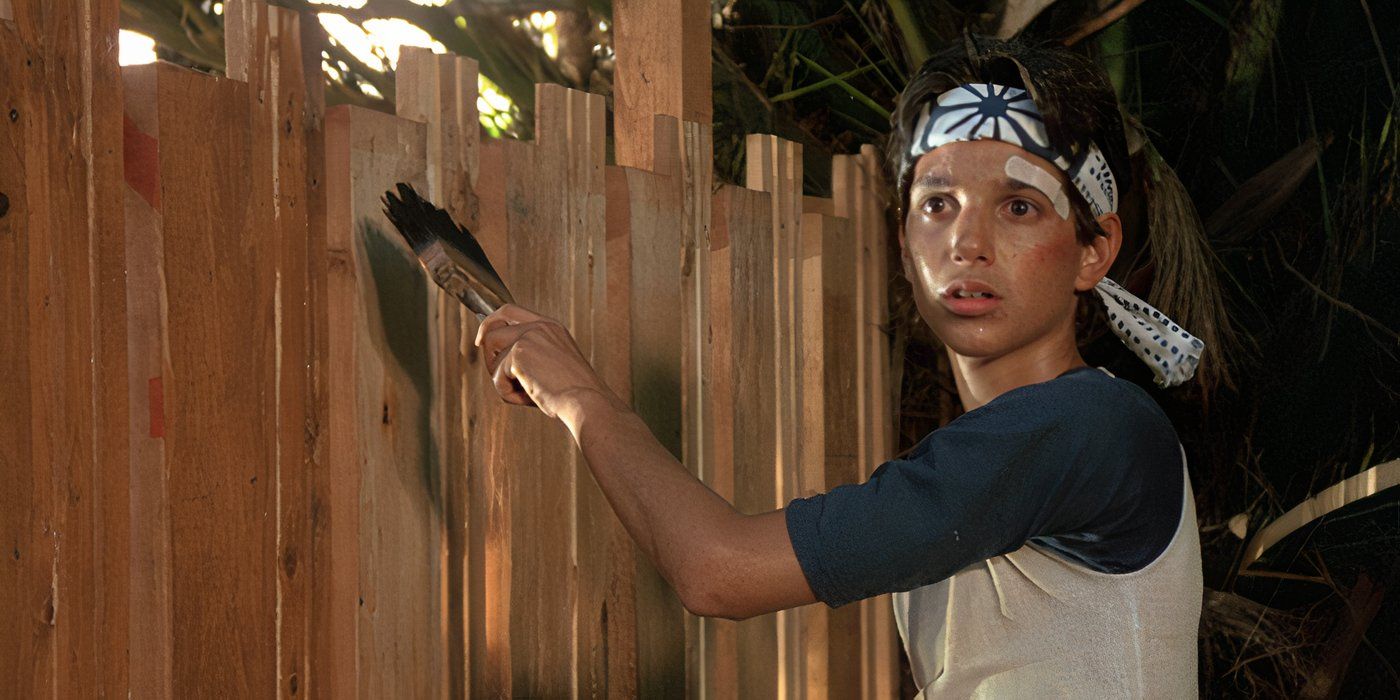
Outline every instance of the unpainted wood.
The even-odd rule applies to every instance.
[[[129,648],[129,683],[133,696],[173,696],[171,608],[171,539],[168,504],[163,381],[170,373],[169,369],[160,190],[159,125],[156,91],[157,64],[125,67],[122,74],[126,103],[124,135],[124,195],[126,255],[133,263],[127,273],[125,296],[128,306],[128,343],[130,479],[129,485],[130,527],[134,535],[130,547],[131,606],[144,612],[130,619]]]
[[[772,397],[776,392],[774,313],[773,235],[770,194],[733,186],[723,186],[716,195],[713,212],[711,276],[711,325],[714,361],[712,383],[714,439],[713,487],[744,513],[770,512],[776,486],[775,457],[776,406],[773,401],[754,397]],[[707,667],[707,697],[759,697],[776,686],[776,627],[773,615],[737,622],[714,620],[713,653]]]
[[[274,476],[278,511],[275,556],[266,565],[276,578],[277,630],[277,693],[284,698],[299,695],[310,673],[311,573],[311,511],[310,494],[313,457],[305,434],[311,377],[309,373],[309,308],[307,180],[308,159],[304,126],[306,103],[299,14],[270,6],[260,0],[232,0],[225,5],[225,45],[230,76],[248,83],[250,130],[252,138],[250,194],[257,218],[251,224],[272,231],[276,271],[275,294],[275,399],[278,405]]]
[[[610,212],[608,242],[609,266],[627,259],[628,335],[615,337],[627,339],[630,370],[628,380],[633,408],[667,449],[679,459],[682,455],[683,428],[681,406],[682,325],[677,310],[681,304],[680,283],[683,217],[682,191],[672,177],[629,167],[610,169],[608,176],[608,208]],[[676,697],[685,693],[685,613],[676,594],[645,556],[637,555],[635,561],[636,619],[638,693],[644,696]],[[675,148],[657,148],[659,156],[678,153]],[[618,246],[617,236],[626,236],[626,246]],[[676,134],[674,124],[659,133]],[[616,278],[609,277],[610,290],[618,287]],[[677,172],[678,163],[666,167],[666,172]]]
[[[0,619],[9,622],[14,646],[0,644],[0,652],[19,664],[12,676],[19,691],[80,696],[124,691],[129,570],[124,557],[129,535],[123,498],[127,485],[126,325],[122,275],[125,265],[121,217],[121,95],[116,53],[117,5],[113,0],[87,0],[54,6],[35,0],[21,0],[0,6],[0,68],[5,75],[0,113],[0,141],[7,142],[4,188],[8,211],[0,221],[7,233],[3,256],[10,305],[2,327],[7,343],[3,358],[16,374],[5,377],[15,433],[6,435],[5,473],[15,475],[14,494],[0,503],[3,533],[12,544],[0,580],[14,592],[0,598]]]
[[[161,250],[165,287],[168,372],[162,381],[166,485],[171,538],[172,684],[177,693],[276,692],[277,581],[274,568],[277,531],[277,243],[267,200],[255,200],[251,189],[253,140],[248,113],[249,93],[247,84],[159,63],[155,77],[161,190]]]
[[[801,290],[800,256],[802,203],[802,158],[800,145],[771,135],[753,134],[746,138],[746,183],[749,188],[770,193],[772,210],[775,315],[774,319],[777,422],[776,429],[776,478],[771,509],[780,508],[797,495],[801,460],[802,366],[803,356],[800,344],[802,320],[795,302]],[[800,642],[800,612],[780,611],[775,614],[777,654],[774,693],[794,692],[802,675],[803,654]]]
[[[664,166],[653,159],[657,115],[665,115],[683,121],[705,124],[712,122],[710,32],[710,7],[706,3],[689,0],[620,0],[613,8],[614,43],[617,53],[613,88],[615,151],[617,165],[660,172]]]

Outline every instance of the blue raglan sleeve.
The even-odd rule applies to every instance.
[[[946,578],[969,565],[1019,548],[1032,538],[1046,535],[1055,544],[1083,541],[1096,543],[1101,550],[1083,552],[1086,560],[1101,555],[1149,558],[1161,527],[1143,527],[1145,519],[1170,517],[1147,513],[1142,506],[1147,486],[1172,470],[1170,462],[1138,459],[1138,454],[1177,454],[1175,434],[1163,415],[1152,425],[1094,383],[1064,381],[1019,388],[929,434],[906,458],[885,461],[865,483],[839,486],[826,493],[792,500],[785,509],[786,525],[801,568],[818,599],[834,607],[882,593],[911,590]]]

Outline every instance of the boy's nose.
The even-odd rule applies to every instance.
[[[954,262],[969,264],[979,262],[989,264],[994,261],[994,253],[991,240],[992,224],[974,210],[968,209],[962,212],[953,223],[949,236],[950,256]]]

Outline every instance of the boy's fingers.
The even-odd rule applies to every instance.
[[[478,329],[476,344],[480,344],[481,339],[489,329],[501,325],[514,325],[544,320],[544,317],[516,304],[504,304],[493,313],[483,319]]]
[[[494,372],[500,359],[498,355],[502,356],[505,351],[513,345],[524,335],[540,327],[539,321],[521,324],[509,325],[498,325],[483,336],[480,344],[487,363],[487,370]]]
[[[492,382],[498,393],[505,402],[520,405],[532,405],[533,403],[526,392],[513,379],[510,353],[506,352],[500,363],[492,374]]]

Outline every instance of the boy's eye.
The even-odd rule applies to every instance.
[[[1012,201],[1009,205],[1011,213],[1015,216],[1025,216],[1029,214],[1033,211],[1034,207],[1029,201],[1022,199],[1017,199]]]
[[[941,196],[931,196],[924,201],[922,209],[925,213],[934,214],[942,212],[946,207],[946,203]]]

